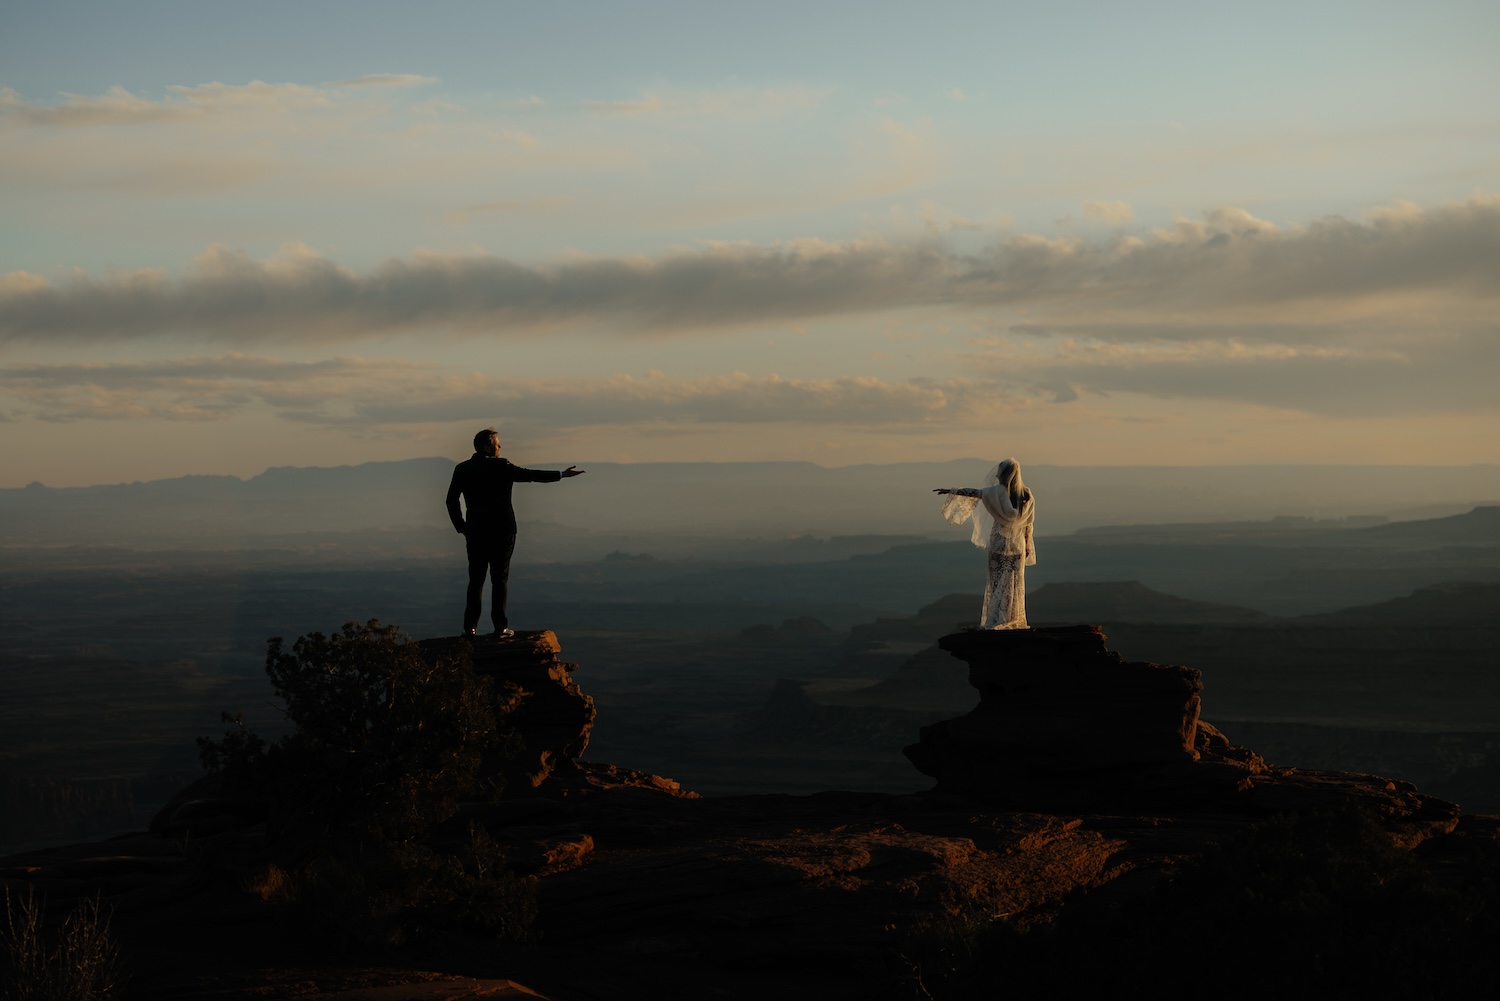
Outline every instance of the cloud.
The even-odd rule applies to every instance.
[[[531,267],[493,256],[417,254],[359,274],[297,244],[264,261],[218,245],[199,257],[179,278],[153,270],[51,281],[20,271],[0,281],[0,343],[84,343],[169,335],[240,344],[282,341],[318,343],[413,331],[445,330],[472,336],[519,337],[576,324],[625,334],[699,331],[927,306],[1026,309],[1039,336],[1055,326],[1091,330],[1097,338],[1138,337],[1141,326],[1208,337],[1217,326],[1283,331],[1298,323],[1319,337],[1359,324],[1368,329],[1462,329],[1493,317],[1500,294],[1500,198],[1486,197],[1417,212],[1375,213],[1361,222],[1332,216],[1301,227],[1277,227],[1238,209],[1220,209],[1148,234],[1103,242],[1018,235],[975,255],[959,255],[934,242],[804,240],[772,245],[719,244],[652,257],[575,258]]]
[[[689,91],[667,90],[645,94],[629,100],[587,101],[583,107],[594,113],[622,116],[653,116],[670,119],[689,120],[712,118],[745,121],[779,117],[816,108],[824,101],[828,92],[809,88],[790,87],[755,90],[747,88],[729,90]]]
[[[194,86],[168,85],[166,98],[156,101],[115,86],[102,95],[61,94],[58,104],[28,101],[12,88],[0,88],[0,123],[59,128],[81,128],[143,125],[178,122],[243,112],[285,112],[297,109],[331,107],[347,92],[375,89],[407,88],[438,83],[436,78],[411,74],[372,74],[353,79],[327,82],[319,86],[290,83],[271,84],[257,79],[245,84],[208,83]]]
[[[358,419],[379,424],[443,421],[487,414],[535,421],[555,428],[611,424],[750,424],[779,423],[887,427],[940,423],[972,416],[977,406],[994,404],[994,393],[969,380],[916,380],[893,382],[873,378],[789,379],[774,375],[757,378],[742,373],[685,379],[652,372],[643,377],[621,375],[605,379],[565,380],[487,380],[474,387],[475,393],[434,400],[378,399],[358,408]]]
[[[1134,209],[1125,201],[1086,201],[1083,205],[1083,214],[1085,218],[1097,219],[1112,224],[1120,224],[1131,221],[1135,218]]]
[[[885,174],[888,160],[908,177],[909,148],[885,133],[855,162],[832,156],[809,178],[806,155],[786,152],[804,126],[803,114],[823,107],[824,92],[804,88],[665,91],[587,107],[549,103],[529,94],[512,101],[478,99],[465,108],[419,90],[438,81],[414,74],[375,74],[317,84],[263,82],[168,87],[160,96],[115,89],[100,95],[31,100],[12,90],[0,90],[0,186],[11,209],[45,222],[79,210],[79,195],[101,195],[100,211],[89,213],[91,230],[163,225],[154,206],[109,198],[119,192],[168,198],[237,190],[260,202],[257,219],[326,218],[377,192],[388,195],[373,212],[422,201],[426,216],[524,191],[594,202],[593,227],[624,217],[634,226],[646,212],[656,222],[709,200],[719,185],[773,195],[769,211],[787,212],[788,204],[827,206],[830,192],[845,193],[870,173]],[[245,205],[219,201],[209,211],[242,216]],[[310,196],[329,201],[298,208],[296,199]],[[599,175],[613,175],[618,184],[594,185]]]
[[[23,404],[32,420],[124,419],[217,420],[250,408],[268,407],[285,419],[302,423],[391,427],[452,421],[506,419],[559,428],[605,425],[762,424],[812,424],[857,427],[911,427],[960,421],[1018,403],[1018,396],[998,392],[993,383],[968,379],[890,381],[871,378],[793,379],[742,374],[683,378],[657,372],[586,379],[523,379],[440,372],[435,366],[396,359],[337,358],[311,362],[290,361],[272,357],[234,354],[136,363],[10,365],[0,375],[0,387]]]
[[[1363,222],[1332,216],[1298,227],[1281,228],[1236,208],[1217,209],[1197,220],[1183,219],[1144,238],[1125,237],[1106,243],[1020,235],[978,257],[960,281],[971,298],[982,301],[1054,306],[1060,314],[1077,315],[1112,310],[1159,316],[1192,309],[1194,322],[1211,322],[1227,313],[1290,316],[1285,307],[1294,306],[1302,316],[1322,305],[1345,318],[1383,310],[1403,296],[1443,297],[1477,311],[1488,310],[1500,292],[1493,278],[1500,266],[1500,197],[1489,196],[1409,214],[1373,214]]]
[[[274,358],[232,354],[218,357],[177,359],[132,363],[82,363],[7,365],[0,373],[0,388],[22,403],[31,419],[58,422],[92,419],[222,420],[254,404],[276,398],[284,404],[294,401],[303,407],[341,400],[362,386],[383,386],[422,366],[400,361],[343,358],[311,362],[288,361]]]
[[[146,124],[178,120],[192,115],[194,110],[180,102],[167,103],[154,101],[134,95],[120,87],[113,87],[103,95],[91,96],[63,94],[61,104],[47,105],[26,101],[16,90],[0,87],[0,123],[62,128]]]
[[[91,96],[63,93],[61,103],[49,104],[27,101],[9,87],[0,91],[0,122],[56,128],[83,128],[129,126],[179,122],[244,111],[284,111],[300,107],[328,107],[340,86],[322,88],[296,84],[269,84],[258,80],[242,85],[228,85],[218,82],[194,86],[168,86],[168,97],[159,101],[136,95],[116,86],[103,95]]]
[[[434,85],[440,82],[438,78],[414,74],[368,74],[356,78],[323,83],[324,87],[336,89],[347,89],[371,87],[390,87],[399,88]]]
[[[1497,410],[1492,373],[1500,369],[1500,322],[1461,338],[1385,339],[1374,342],[1315,345],[1249,340],[1145,341],[1134,343],[1065,340],[1047,357],[1022,358],[1009,350],[993,361],[996,369],[1043,386],[1066,386],[1071,393],[1136,393],[1164,399],[1231,400],[1336,417],[1388,417],[1400,414],[1477,413]]]
[[[922,300],[924,286],[946,265],[940,254],[913,248],[896,253],[880,242],[827,243],[809,240],[766,248],[726,244],[655,258],[580,258],[533,269],[494,257],[421,254],[360,275],[295,244],[265,262],[223,247],[209,248],[178,281],[151,270],[116,275],[102,281],[81,276],[43,287],[30,274],[9,275],[0,291],[0,341],[119,340],[172,332],[215,341],[325,341],[436,327],[497,336],[531,333],[578,321],[603,322],[622,330],[667,332],[858,311]]]
[[[567,196],[552,196],[539,198],[500,199],[477,204],[444,213],[444,222],[455,226],[490,217],[506,217],[525,214],[547,213],[567,206],[576,200]]]

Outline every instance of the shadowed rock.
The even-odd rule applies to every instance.
[[[937,791],[1013,807],[1067,809],[1118,807],[1227,808],[1255,815],[1355,804],[1382,818],[1398,842],[1411,844],[1453,829],[1460,812],[1455,804],[1419,794],[1414,785],[1376,776],[1271,767],[1252,750],[1233,745],[1218,729],[1200,719],[1202,680],[1199,670],[1126,660],[1106,648],[1106,636],[1097,625],[1017,630],[968,630],[943,637],[938,645],[969,665],[969,683],[980,692],[980,702],[969,714],[921,728],[919,742],[903,750],[920,771],[937,779]]]
[[[1044,629],[970,630],[942,637],[938,645],[969,665],[969,683],[980,692],[980,702],[968,715],[922,727],[920,742],[904,750],[919,770],[938,779],[938,790],[1017,800],[1050,801],[1074,791],[1094,793],[1099,785],[1116,785],[1131,772],[1198,761],[1196,738],[1202,683],[1198,670],[1125,661],[1105,646],[1106,637],[1098,626],[1071,626]]]
[[[487,754],[481,766],[481,775],[503,775],[507,794],[515,794],[540,787],[558,768],[569,768],[587,747],[596,712],[592,698],[584,693],[570,675],[579,665],[558,659],[561,647],[553,631],[517,631],[512,637],[438,638],[419,641],[424,654],[434,658],[453,654],[469,646],[475,672],[495,679],[497,703],[512,738],[508,747]]]
[[[916,930],[975,915],[1025,931],[1073,908],[1100,920],[1150,895],[1221,842],[1270,815],[1361,805],[1402,848],[1416,849],[1436,873],[1457,882],[1476,878],[1500,834],[1497,818],[1458,816],[1457,807],[1378,776],[1273,767],[1199,718],[1202,681],[1194,669],[1122,661],[1097,627],[956,633],[941,646],[966,663],[981,704],[966,716],[929,727],[908,754],[940,787],[918,795],[831,793],[697,798],[670,779],[579,760],[595,717],[550,631],[477,641],[471,649],[476,669],[500,682],[496,706],[512,707],[520,756],[498,764],[517,776],[505,797],[465,802],[438,834],[450,838],[481,824],[520,871],[536,877],[539,933],[530,954],[500,952],[473,938],[430,944],[413,961],[519,979],[561,997],[770,997],[837,1001],[892,996],[891,957],[904,955]],[[97,895],[120,914],[121,942],[135,969],[134,996],[238,1000],[350,990],[322,956],[299,949],[285,906],[244,888],[266,869],[265,824],[206,788],[177,806],[193,838],[132,835],[103,844],[39,850],[0,861],[0,883],[43,891],[60,907]],[[469,995],[431,973],[361,970],[360,997],[491,996],[509,980],[476,981]],[[463,640],[424,641],[434,656]],[[422,977],[442,988],[424,994],[408,985]],[[1202,920],[1214,921],[1213,901],[1205,901]]]

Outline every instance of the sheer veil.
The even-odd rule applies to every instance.
[[[986,548],[988,540],[994,528],[994,519],[984,504],[980,503],[979,498],[956,495],[949,495],[942,508],[942,515],[948,523],[957,525],[972,519],[971,543],[978,548]],[[999,484],[999,472],[1001,464],[997,463],[989,472],[984,481],[985,488]]]

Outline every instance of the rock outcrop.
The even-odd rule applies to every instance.
[[[568,769],[586,750],[596,713],[592,698],[584,693],[571,676],[579,665],[558,659],[561,647],[553,631],[517,631],[512,637],[440,638],[424,640],[418,645],[430,656],[450,655],[467,645],[476,673],[494,679],[498,704],[510,736],[507,746],[488,754],[481,768],[483,773],[503,776],[507,795],[519,794],[539,787],[559,769]]]
[[[922,727],[919,742],[903,749],[918,770],[937,779],[937,792],[974,798],[996,806],[1032,809],[1224,809],[1261,815],[1355,804],[1382,819],[1398,843],[1413,844],[1453,829],[1460,815],[1457,805],[1419,794],[1414,785],[1377,776],[1270,766],[1256,752],[1238,746],[1200,717],[1202,677],[1194,668],[1127,661],[1107,648],[1105,633],[1096,625],[1013,630],[967,630],[943,637],[938,645],[969,665],[969,682],[980,694],[980,703],[967,715]]]
[[[578,665],[558,659],[561,647],[553,631],[518,631],[513,637],[437,638],[419,641],[424,655],[433,659],[450,657],[456,653],[469,655],[476,673],[495,680],[495,708],[504,738],[500,746],[483,752],[478,775],[499,785],[505,798],[532,796],[543,786],[576,796],[622,787],[646,789],[675,796],[691,796],[672,780],[637,771],[602,765],[582,766],[577,761],[587,748],[596,714],[594,703],[571,677]],[[153,834],[176,837],[204,837],[264,822],[271,808],[269,795],[226,786],[223,773],[213,771],[186,787],[156,813],[149,826]]]
[[[1190,668],[1126,662],[1106,647],[1106,637],[1098,626],[1074,626],[1041,629],[968,630],[943,637],[938,646],[969,665],[969,683],[980,692],[980,702],[968,715],[923,727],[920,742],[904,750],[919,770],[937,779],[939,791],[1031,802],[1056,800],[1060,795],[1110,793],[1139,773],[1198,761],[1196,742],[1202,684],[1200,672]]]

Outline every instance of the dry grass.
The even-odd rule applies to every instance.
[[[255,872],[245,882],[246,890],[256,896],[264,903],[287,902],[296,900],[296,888],[294,879],[287,871],[274,864],[268,864],[265,868]]]
[[[115,996],[119,985],[118,950],[109,932],[109,914],[97,897],[84,899],[64,920],[53,942],[45,933],[44,906],[29,887],[24,896],[14,895],[6,888],[4,922],[0,926],[0,1001],[107,1001]]]

